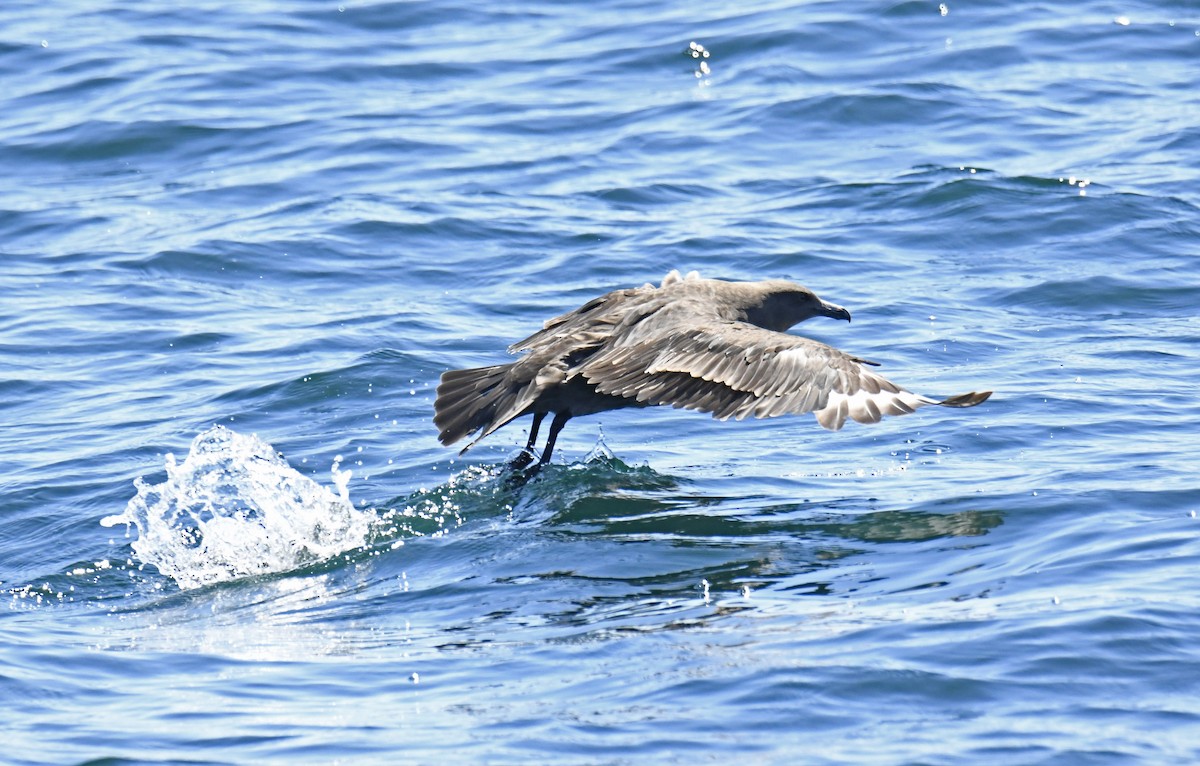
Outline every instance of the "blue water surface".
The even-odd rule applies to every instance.
[[[1,761],[14,764],[575,763],[1186,763],[1200,759],[1200,481],[1200,318],[1200,14],[1193,3],[1018,2],[468,3],[280,0],[266,3],[98,2],[0,6],[0,589],[0,690],[7,722]],[[500,430],[463,457],[437,443],[431,401],[443,370],[501,362],[507,345],[603,291],[658,281],[673,268],[729,279],[794,278],[854,312],[853,325],[814,320],[796,331],[881,363],[883,374],[925,395],[995,389],[987,404],[823,431],[810,416],[738,423],[670,409],[629,410],[571,421],[550,468],[521,490],[501,470],[525,439],[524,423]]]

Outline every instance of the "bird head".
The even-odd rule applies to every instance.
[[[847,309],[839,305],[822,300],[813,292],[804,286],[784,280],[774,280],[757,284],[760,288],[758,298],[746,311],[747,321],[764,328],[783,332],[798,323],[813,317],[820,316],[851,321],[851,314]]]

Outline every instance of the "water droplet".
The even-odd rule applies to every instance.
[[[710,52],[704,48],[703,44],[693,41],[689,45],[689,51],[684,51],[694,59],[706,59],[710,57]],[[701,60],[694,75],[698,79],[702,79],[711,73],[707,62]],[[708,84],[704,82],[700,84]]]

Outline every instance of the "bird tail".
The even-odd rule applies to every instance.
[[[511,380],[509,374],[514,364],[508,364],[477,368],[448,371],[442,375],[435,402],[434,424],[440,429],[439,441],[447,446],[482,428],[482,438],[523,413],[529,402],[521,395],[523,387]],[[474,440],[461,453],[474,445]]]

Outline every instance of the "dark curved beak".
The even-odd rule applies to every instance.
[[[846,308],[832,303],[822,302],[821,307],[820,315],[835,319],[843,319],[848,322],[851,321],[851,314]]]

